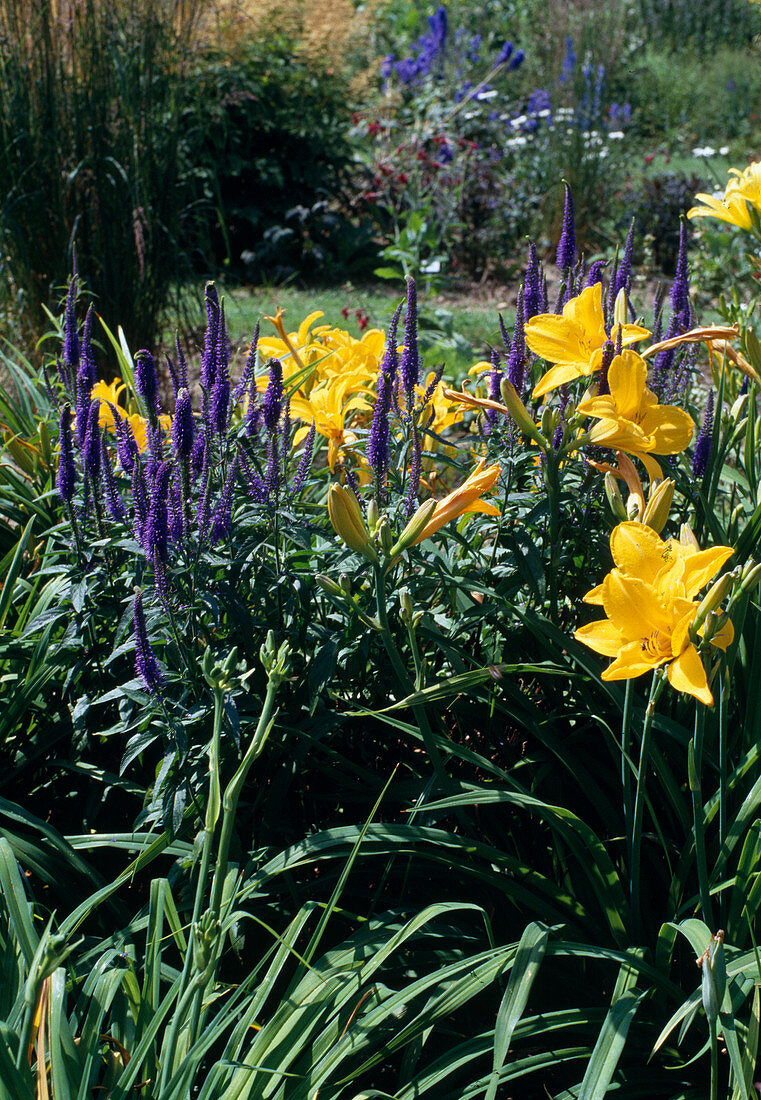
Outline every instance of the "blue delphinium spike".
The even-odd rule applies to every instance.
[[[70,503],[73,499],[77,476],[73,453],[71,430],[71,408],[67,403],[61,410],[59,425],[59,462],[56,485],[59,494],[66,503]]]
[[[165,681],[161,670],[151,648],[148,638],[143,606],[142,591],[136,587],[133,603],[133,624],[135,644],[135,663],[137,675],[145,688],[150,694],[155,696],[160,695]]]
[[[149,419],[152,423],[157,414],[159,401],[159,389],[158,378],[154,356],[146,349],[141,349],[135,353],[134,359],[135,365],[134,371],[135,387],[145,405]]]
[[[90,405],[84,442],[82,448],[83,459],[86,473],[92,480],[95,485],[99,482],[101,470],[101,449],[99,419],[100,405],[99,401],[93,401]]]
[[[713,425],[714,399],[713,390],[708,396],[705,412],[695,446],[692,463],[692,473],[695,478],[702,479],[706,471],[711,451]]]
[[[229,363],[228,340],[225,319],[224,308],[221,306],[217,331],[216,352],[216,366],[211,399],[211,416],[214,429],[219,436],[223,436],[227,432],[229,414],[230,396]]]
[[[126,510],[118,489],[106,440],[106,433],[104,429],[101,439],[101,456],[105,499],[108,512],[112,519],[118,522],[123,522],[126,518]]]
[[[232,515],[232,495],[238,468],[238,457],[236,453],[227,474],[219,500],[214,510],[212,520],[211,541],[216,542],[228,535],[231,529]]]
[[[189,460],[193,451],[195,431],[191,397],[187,388],[183,388],[178,393],[174,417],[172,423],[172,444],[175,455],[180,459]]]
[[[167,560],[168,537],[168,497],[169,481],[172,471],[173,463],[169,460],[160,463],[156,471],[153,483],[149,511],[143,534],[143,545],[146,552],[151,558],[164,562]]]
[[[564,182],[565,190],[565,196],[563,217],[560,237],[558,243],[556,257],[556,266],[563,272],[571,271],[576,261],[576,246],[574,206],[571,190],[568,184]]]
[[[269,433],[274,432],[280,419],[282,409],[283,387],[283,380],[282,365],[280,360],[272,358],[269,362],[269,381],[261,405],[262,416],[265,427]]]
[[[259,322],[255,327],[248,354],[245,365],[233,394],[233,404],[236,405],[240,402],[244,394],[248,392],[252,379],[254,378],[260,329]]]
[[[402,389],[406,396],[408,413],[412,406],[414,389],[419,380],[420,363],[418,345],[417,322],[417,294],[415,282],[411,276],[407,276],[407,304],[405,324],[404,345],[399,368]]]
[[[312,465],[313,457],[314,443],[316,436],[316,426],[313,420],[308,433],[304,440],[304,446],[301,458],[298,465],[289,491],[292,498],[298,496],[303,488]]]
[[[66,366],[73,372],[78,368],[80,356],[80,346],[76,318],[76,302],[78,282],[76,275],[71,278],[68,289],[64,313],[62,359]]]
[[[220,316],[219,300],[214,282],[207,282],[205,290],[205,295],[207,314],[207,325],[200,371],[200,383],[205,392],[210,393],[214,383],[216,371],[218,335],[219,330]]]
[[[391,375],[380,368],[377,381],[377,397],[373,414],[373,418],[366,446],[366,458],[375,475],[377,485],[380,491],[384,485],[389,466],[389,416],[391,405],[393,383]]]

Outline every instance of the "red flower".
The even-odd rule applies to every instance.
[[[344,319],[348,319],[349,313],[350,311],[348,306],[344,306],[340,311]]]

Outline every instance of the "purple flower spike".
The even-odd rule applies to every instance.
[[[168,497],[169,481],[172,470],[172,462],[168,460],[160,463],[156,471],[153,483],[150,507],[143,535],[143,542],[144,548],[149,556],[162,562],[167,561],[168,531]]]
[[[233,395],[233,403],[237,404],[248,391],[255,373],[258,343],[260,331],[260,326],[257,322],[251,342],[245,366],[238,383],[235,388]]]
[[[170,493],[169,518],[169,535],[172,542],[179,545],[184,539],[184,523],[181,479],[175,474],[172,479]]]
[[[143,538],[148,517],[148,503],[145,476],[140,462],[135,462],[132,473],[133,522],[136,541],[143,547]]]
[[[402,305],[401,302],[394,313],[390,323],[387,335],[383,359],[381,365],[381,370],[390,378],[393,388],[398,372],[398,327],[401,315]]]
[[[314,443],[316,435],[316,428],[314,420],[304,441],[304,449],[300,460],[292,483],[290,489],[290,495],[294,497],[298,496],[304,486],[313,461],[313,457]]]
[[[188,389],[182,388],[178,394],[172,426],[172,440],[174,452],[177,457],[183,459],[189,459],[193,449],[195,429],[191,399]]]
[[[135,353],[135,369],[134,373],[135,381],[135,388],[145,404],[150,419],[155,418],[158,407],[159,385],[155,361],[153,355],[146,349],[141,349]]]
[[[117,454],[121,467],[125,474],[131,475],[139,454],[137,443],[131,425],[127,419],[120,417],[114,406],[108,403],[115,421]]]
[[[631,223],[625,243],[621,262],[617,270],[614,282],[613,303],[621,289],[625,289],[629,293],[631,284],[631,272],[633,248],[634,244],[635,220],[633,217]]]
[[[211,541],[216,542],[224,538],[230,533],[232,518],[232,495],[238,468],[238,458],[237,453],[230,466],[222,491],[220,498],[214,510],[212,521]]]
[[[205,466],[206,442],[205,432],[201,429],[197,435],[191,451],[190,462],[190,466],[194,484],[203,471]]]
[[[187,365],[183,349],[180,342],[179,335],[177,335],[175,341],[175,349],[177,361],[178,391],[182,388],[188,388],[188,380]]]
[[[522,49],[518,49],[513,56],[509,64],[509,70],[514,71],[518,69],[525,59],[525,53]]]
[[[70,504],[73,498],[76,481],[76,470],[74,461],[71,432],[71,408],[67,403],[63,408],[60,415],[59,432],[60,451],[59,462],[56,484],[59,494],[64,501]]]
[[[689,316],[689,280],[687,262],[688,233],[686,223],[681,221],[677,261],[671,293],[671,302],[673,312],[678,315],[682,327],[687,327],[687,320]]]
[[[95,313],[91,304],[88,308],[83,328],[78,375],[86,385],[88,394],[97,381],[97,370],[92,349],[92,327]]]
[[[407,281],[407,304],[405,324],[404,346],[399,367],[399,371],[403,389],[407,397],[408,413],[411,409],[414,389],[419,380],[420,362],[419,357],[417,327],[417,294],[415,280],[409,275]]]
[[[270,434],[274,432],[280,419],[282,410],[283,390],[283,380],[282,365],[280,360],[272,358],[269,362],[269,382],[261,406],[262,417],[265,427]]]
[[[500,385],[503,373],[501,366],[500,355],[497,349],[493,349],[491,353],[490,359],[492,367],[489,376],[488,399],[497,402],[501,402],[501,398]],[[486,410],[486,420],[490,428],[494,428],[498,422],[498,413],[494,410]]]
[[[516,317],[512,340],[510,344],[506,368],[507,376],[519,394],[523,392],[525,377],[526,350],[524,328],[524,312],[521,308],[520,291],[516,307]]]
[[[211,411],[212,424],[217,434],[221,436],[226,433],[228,425],[230,397],[229,363],[228,340],[225,319],[224,308],[221,307],[217,332],[215,374],[212,388]]]
[[[112,519],[121,523],[126,519],[126,511],[118,489],[106,441],[106,434],[105,429],[101,439],[101,456],[103,477],[107,510]]]
[[[90,389],[87,384],[86,380],[77,374],[75,383],[76,389],[76,414],[75,418],[76,436],[77,441],[80,447],[84,445],[90,408]]]
[[[697,479],[702,479],[706,472],[711,452],[713,424],[714,402],[713,390],[708,397],[704,417],[696,442],[692,463],[692,474]]]
[[[556,266],[563,272],[570,271],[576,261],[576,247],[574,207],[572,194],[569,185],[565,182],[565,201],[561,232],[558,244],[556,258]]]
[[[78,280],[75,274],[70,281],[66,300],[64,316],[62,356],[63,361],[68,368],[74,370],[78,367],[80,356],[80,345],[77,328],[75,307],[76,303]]]
[[[524,280],[524,320],[527,321],[544,312],[543,290],[542,281],[537,252],[533,240],[529,245],[529,253]]]
[[[603,260],[598,260],[591,264],[586,274],[585,283],[585,287],[590,287],[602,282],[602,275],[608,261]]]
[[[366,457],[375,475],[378,486],[382,486],[387,475],[389,464],[389,417],[392,395],[392,377],[381,368],[378,375],[377,386],[377,396],[372,423],[366,447]]]
[[[133,605],[133,616],[135,647],[135,662],[137,674],[146,690],[152,695],[156,696],[160,695],[164,682],[164,676],[153,653],[148,640],[141,590],[136,587]]]
[[[100,405],[99,401],[93,401],[90,405],[84,442],[82,449],[84,463],[86,472],[95,484],[99,482],[101,470],[101,443],[99,421]]]
[[[495,66],[501,66],[509,61],[514,51],[514,47],[512,41],[505,41],[498,54],[495,60]]]
[[[200,384],[205,391],[210,392],[213,386],[216,374],[217,356],[217,349],[220,321],[220,307],[216,288],[213,282],[207,282],[205,290],[205,296],[207,312],[207,325],[200,372]]]

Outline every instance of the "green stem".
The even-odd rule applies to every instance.
[[[632,833],[630,876],[630,903],[635,937],[641,936],[642,927],[640,897],[641,848],[644,802],[644,789],[648,762],[650,737],[657,700],[666,682],[664,671],[660,670],[654,674],[642,732],[636,787]]]
[[[726,837],[726,796],[727,774],[726,747],[726,705],[724,688],[723,669],[719,669],[718,678],[718,744],[719,784],[719,847],[722,848]]]
[[[711,1066],[710,1089],[710,1100],[718,1100],[718,1046],[717,1023],[715,1020],[710,1022],[710,1046]]]
[[[545,453],[545,483],[547,491],[549,510],[548,543],[545,547],[545,553],[548,558],[550,606],[550,615],[553,621],[557,620],[559,602],[558,587],[558,565],[560,514],[560,485],[558,473],[558,461],[555,453],[548,449]]]
[[[688,750],[688,776],[692,800],[696,858],[700,901],[703,920],[711,928],[715,927],[713,917],[706,856],[705,839],[705,816],[702,795],[702,786],[701,782],[705,708],[701,706],[696,706],[693,738]]]
[[[631,679],[626,681],[621,736],[621,773],[624,822],[624,832],[627,843],[628,866],[632,867],[632,802],[630,749],[631,745],[631,715],[633,692],[633,683]]]
[[[166,1050],[162,1057],[161,1092],[166,1084],[168,1075],[172,1073],[178,1036],[182,1020],[179,1005],[185,1002],[188,991],[194,987],[195,978],[191,979],[195,938],[195,926],[200,917],[211,857],[211,848],[219,811],[219,752],[223,711],[224,691],[220,688],[214,688],[214,717],[212,737],[209,753],[209,793],[206,810],[201,861],[195,894],[191,925],[178,994],[178,1009],[174,1015],[167,1036]]]
[[[415,690],[399,653],[388,623],[384,575],[381,566],[374,566],[377,616],[386,650],[401,687],[405,695],[412,695]],[[445,784],[446,775],[442,759],[435,742],[434,736],[424,706],[412,703],[411,708],[422,736],[425,747],[437,778]]]

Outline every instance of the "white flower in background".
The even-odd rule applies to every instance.
[[[720,156],[726,156],[729,154],[730,150],[729,146],[724,146],[720,147],[719,152]]]
[[[616,140],[614,141],[622,140],[625,136],[624,131],[609,131],[608,136],[609,140]]]
[[[697,147],[692,150],[692,155],[697,158],[709,158],[716,155],[716,150],[710,146],[706,146],[704,147]]]

